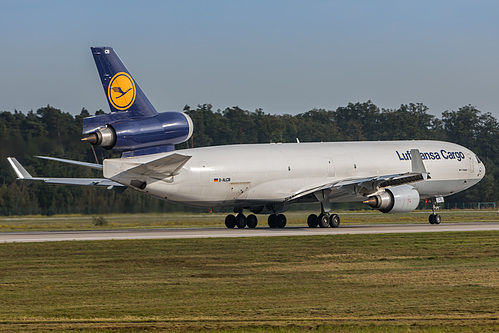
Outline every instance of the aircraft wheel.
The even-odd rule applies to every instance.
[[[435,214],[433,220],[434,220],[434,224],[440,224],[441,222],[441,216],[439,214]]]
[[[277,226],[277,215],[275,214],[271,214],[270,216],[269,214],[268,220],[268,224],[270,228],[276,228]]]
[[[248,228],[256,228],[257,224],[257,217],[253,214],[249,214],[247,218],[247,224]]]
[[[320,214],[318,218],[318,223],[321,228],[325,228],[329,227],[329,217],[328,215],[323,213],[324,214]]]
[[[310,214],[307,219],[307,223],[310,228],[316,228],[318,225],[318,219],[317,215],[313,214]]]
[[[276,218],[276,224],[277,228],[284,228],[286,226],[287,220],[284,214],[278,214]]]
[[[336,228],[339,227],[340,223],[340,219],[338,215],[336,214],[332,214],[329,219],[329,223],[330,227]]]
[[[234,228],[236,224],[236,217],[234,215],[230,214],[226,216],[225,220],[225,224],[227,228]]]
[[[429,214],[429,222],[430,224],[434,224],[435,222],[434,223],[434,218],[435,214],[431,214],[430,216]]]
[[[247,223],[247,220],[243,213],[239,213],[236,217],[236,226],[239,228],[245,228]]]

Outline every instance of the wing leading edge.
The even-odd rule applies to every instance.
[[[285,201],[287,202],[299,199],[309,195],[314,194],[320,203],[324,203],[327,199],[324,192],[329,190],[336,189],[340,190],[350,188],[351,192],[362,195],[368,195],[377,192],[379,189],[387,187],[400,185],[431,179],[428,172],[427,172],[418,149],[411,149],[411,163],[412,171],[410,172],[388,175],[358,178],[351,178],[323,184],[318,186],[300,191],[286,198]]]

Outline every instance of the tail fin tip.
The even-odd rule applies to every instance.
[[[140,88],[128,70],[112,47],[104,47],[91,47],[92,54],[104,89],[105,94],[109,104],[111,112],[128,111],[132,118],[152,117],[158,113]]]

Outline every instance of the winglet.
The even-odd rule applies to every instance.
[[[428,172],[427,172],[418,149],[411,149],[411,159],[412,173],[417,173],[422,174],[422,175],[425,181],[428,177]]]
[[[9,157],[7,158],[11,166],[14,170],[19,180],[20,179],[33,179],[33,178],[22,165],[18,162],[16,158],[12,157]]]

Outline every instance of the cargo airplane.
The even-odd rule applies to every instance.
[[[122,152],[121,158],[105,159],[102,164],[75,161],[50,157],[41,158],[103,170],[103,179],[32,177],[14,157],[7,158],[19,179],[31,181],[39,180],[51,184],[66,184],[100,186],[120,192],[128,188],[161,199],[185,205],[201,207],[234,207],[234,213],[225,217],[226,228],[256,228],[258,221],[256,214],[267,214],[270,228],[284,228],[287,222],[284,212],[294,203],[320,203],[321,211],[308,216],[306,223],[311,227],[339,227],[340,217],[331,212],[331,202],[362,202],[384,213],[401,213],[414,211],[422,198],[432,202],[433,212],[429,217],[430,224],[440,224],[441,216],[435,213],[435,207],[444,197],[464,190],[478,183],[485,174],[485,166],[471,150],[453,143],[438,141],[400,141],[299,143],[242,144],[175,150],[174,145],[187,141],[193,133],[193,125],[189,116],[182,112],[157,112],[111,46],[90,48],[112,113],[83,118],[83,141],[109,149]],[[245,210],[252,213],[245,215]]]

